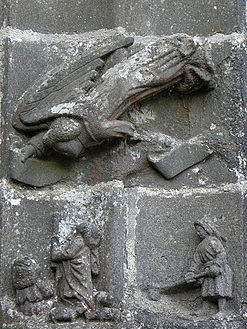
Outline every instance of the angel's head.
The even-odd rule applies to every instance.
[[[84,149],[79,137],[83,129],[83,127],[80,121],[72,118],[66,117],[62,117],[54,120],[51,125],[49,130],[47,132],[43,137],[43,141],[46,147],[52,149],[58,153],[63,155],[67,157],[77,158]]]
[[[82,235],[83,238],[87,245],[91,248],[95,248],[99,246],[101,238],[101,234],[99,228],[94,224],[90,223],[86,221],[84,221],[76,227],[76,232]]]

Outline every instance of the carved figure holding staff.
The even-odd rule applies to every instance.
[[[194,224],[197,234],[202,240],[196,249],[191,266],[185,277],[186,282],[190,283],[198,281],[201,285],[201,294],[203,301],[203,312],[207,314],[211,303],[217,303],[218,307],[219,313],[224,313],[227,299],[232,298],[232,272],[227,260],[226,251],[223,244],[226,240],[213,225],[204,219],[195,222]]]

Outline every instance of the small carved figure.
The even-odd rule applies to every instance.
[[[51,315],[53,322],[60,321],[72,321],[76,318],[83,315],[88,319],[98,319],[99,317],[98,311],[99,303],[104,307],[104,302],[107,298],[105,296],[101,296],[103,292],[96,291],[93,286],[93,276],[99,275],[99,260],[98,249],[100,242],[101,236],[97,227],[87,222],[84,222],[77,226],[75,234],[62,245],[60,245],[55,241],[53,241],[51,258],[55,265],[56,275],[57,294],[60,304],[52,310]]]
[[[232,272],[227,261],[226,251],[223,244],[226,240],[213,225],[204,219],[195,222],[194,224],[197,234],[203,240],[198,246],[195,252],[193,261],[190,268],[185,277],[187,283],[199,282],[202,286],[201,293],[203,300],[203,311],[207,314],[211,303],[217,303],[218,305],[219,314],[225,312],[226,300],[232,297]]]
[[[16,302],[20,311],[24,314],[30,316],[35,314],[39,314],[42,310],[42,308],[40,304],[43,300],[51,298],[53,295],[53,291],[50,286],[46,283],[39,279],[39,268],[36,262],[30,258],[24,257],[14,262],[12,270],[13,285],[15,289],[16,297]]]

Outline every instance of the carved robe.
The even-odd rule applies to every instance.
[[[232,273],[231,269],[227,263],[226,252],[223,245],[220,240],[213,236],[207,236],[198,246],[194,255],[194,259],[191,266],[190,271],[196,274],[203,272],[206,272],[211,269],[215,272],[215,276],[204,276],[202,283],[202,298],[216,300],[221,297],[226,298],[230,298],[232,295]]]
[[[68,301],[75,299],[81,302],[85,307],[85,309],[95,309],[95,305],[93,297],[93,289],[92,274],[97,275],[99,270],[99,262],[97,249],[91,249],[85,242],[82,236],[79,234],[73,237],[72,240],[66,243],[62,250],[55,248],[52,251],[52,261],[57,262],[56,273],[57,287],[59,296],[62,301]]]

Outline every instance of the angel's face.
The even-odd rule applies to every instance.
[[[67,157],[72,158],[77,158],[82,152],[84,148],[83,147],[81,143],[78,139],[74,139],[66,142],[58,142],[53,144],[52,147],[56,152]]]
[[[198,235],[201,239],[203,239],[207,237],[208,235],[208,234],[202,226],[198,225],[196,225],[195,228]]]

